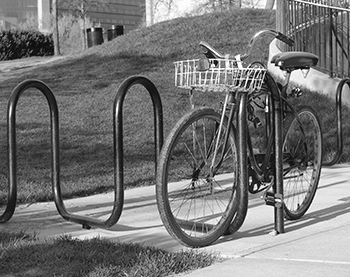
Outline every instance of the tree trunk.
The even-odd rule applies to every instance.
[[[83,33],[83,49],[84,51],[87,47],[87,40],[86,25],[86,15],[85,13],[82,19],[83,21],[83,31],[82,29]]]
[[[269,9],[272,10],[274,6],[275,2],[275,0],[267,0],[266,2],[265,9]]]
[[[58,7],[57,0],[53,0],[52,3],[52,7],[53,25],[53,32],[54,50],[54,55],[56,56],[60,55],[59,39],[58,22]]]
[[[86,7],[84,2],[81,2],[80,5],[80,13],[83,24],[82,30],[83,34],[83,49],[84,51],[87,47],[87,38],[86,25],[86,21],[87,7]]]

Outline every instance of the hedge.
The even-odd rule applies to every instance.
[[[46,35],[38,31],[34,30],[2,30],[0,33],[0,60],[10,60],[17,59],[34,56],[48,56],[54,54],[54,49],[52,35]]]

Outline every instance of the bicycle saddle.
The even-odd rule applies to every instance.
[[[311,53],[305,52],[300,52],[295,51],[291,52],[284,52],[276,55],[272,57],[271,62],[278,66],[283,70],[290,71],[292,71],[296,69],[308,69],[312,66],[316,65],[318,61],[318,56]]]

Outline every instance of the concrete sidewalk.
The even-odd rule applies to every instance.
[[[216,264],[210,267],[192,272],[185,276],[317,276],[350,276],[350,164],[344,164],[323,169],[320,184],[311,208],[301,220],[293,222],[285,222],[285,233],[275,236],[270,233],[274,228],[274,219],[273,208],[265,205],[259,196],[251,196],[248,215],[242,228],[232,236],[222,238],[214,244],[203,249],[218,253],[228,258],[225,262]],[[83,239],[99,236],[115,241],[140,243],[172,251],[178,251],[186,248],[173,239],[167,232],[163,226],[157,211],[154,187],[146,187],[125,191],[125,203],[123,213],[118,223],[109,230],[97,229],[85,230],[79,225],[65,221],[56,211],[54,203],[40,203],[18,206],[13,217],[9,222],[0,225],[2,229],[13,231],[25,230],[31,232],[35,231],[40,236],[54,236],[64,234]],[[69,212],[104,219],[108,218],[113,204],[113,193],[99,195],[64,201]]]

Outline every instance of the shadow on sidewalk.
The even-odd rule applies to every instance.
[[[299,230],[324,222],[329,221],[328,226],[337,227],[336,225],[332,225],[332,220],[340,216],[350,213],[350,202],[345,202],[340,204],[320,210],[309,213],[303,216],[300,220],[292,221],[285,221],[285,233],[293,232]],[[230,236],[224,237],[215,243],[223,243],[229,241],[236,240],[241,238],[252,237],[256,237],[268,234],[274,229],[274,225],[275,224],[271,223],[244,231],[240,232],[240,231]]]

